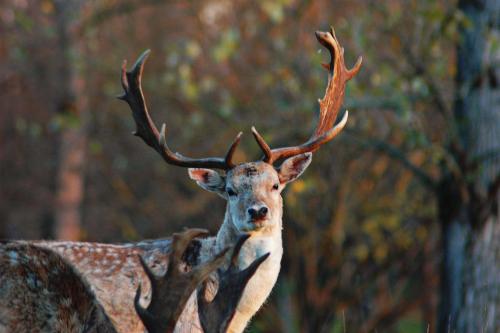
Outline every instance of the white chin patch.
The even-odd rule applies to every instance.
[[[266,220],[262,221],[256,222],[248,222],[247,225],[248,231],[257,231],[269,225],[269,222]]]

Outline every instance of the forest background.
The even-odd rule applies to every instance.
[[[328,77],[319,64],[329,59],[314,37],[314,31],[334,27],[344,48],[348,67],[361,54],[365,60],[360,74],[347,85],[344,107],[351,112],[346,131],[314,155],[312,167],[285,191],[284,229],[285,251],[280,278],[269,301],[252,322],[249,332],[500,332],[500,222],[498,217],[500,178],[500,50],[500,0],[431,1],[401,0],[372,1],[352,0],[166,1],[154,0],[4,0],[0,7],[0,239],[69,239],[104,242],[126,242],[166,236],[185,227],[205,227],[215,233],[224,215],[224,201],[195,187],[184,169],[168,166],[139,139],[130,134],[135,127],[128,106],[114,98],[120,93],[119,72],[123,58],[132,63],[145,48],[153,50],[144,72],[143,87],[155,122],[167,122],[169,146],[191,156],[221,155],[238,130],[246,131],[237,159],[244,162],[260,156],[249,130],[254,124],[273,146],[304,142],[314,123]]]

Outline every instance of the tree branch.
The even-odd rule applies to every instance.
[[[481,165],[483,163],[498,157],[500,156],[500,148],[494,148],[496,149],[491,149],[473,157],[470,162],[468,166],[469,167],[474,171],[478,169]]]
[[[500,173],[499,171],[490,185],[488,190],[488,194],[487,199],[490,203],[493,203],[496,199],[500,191]]]
[[[410,47],[403,37],[402,40],[402,49],[405,54],[409,64],[412,68],[414,72],[413,74],[417,76],[421,76],[426,83],[429,89],[432,99],[435,104],[438,111],[443,117],[447,118],[451,113],[443,96],[439,88],[432,75],[429,75],[425,65],[421,59],[413,54]]]
[[[405,153],[397,147],[386,142],[381,140],[373,139],[367,140],[363,140],[358,138],[360,145],[366,147],[382,152],[386,154],[390,157],[398,161],[408,170],[425,186],[430,189],[434,191],[436,189],[437,183],[433,178],[422,169],[417,166],[410,161],[407,157]]]
[[[142,1],[127,1],[100,9],[95,11],[88,17],[84,19],[80,22],[79,31],[80,34],[84,34],[84,33],[88,28],[96,26],[111,18],[115,16],[131,13],[137,10],[148,6],[159,5],[169,5],[173,3],[159,0],[144,0]]]

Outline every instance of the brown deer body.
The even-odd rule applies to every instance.
[[[283,250],[281,233],[282,227],[282,204],[281,191],[304,171],[311,161],[312,153],[325,143],[333,139],[345,126],[347,119],[347,111],[339,123],[334,126],[343,100],[345,85],[360,69],[361,58],[350,71],[344,66],[343,49],[332,32],[316,32],[317,40],[330,51],[332,61],[324,66],[329,74],[327,87],[324,98],[320,102],[320,114],[318,123],[309,140],[300,146],[271,149],[257,131],[252,127],[253,135],[264,153],[264,158],[260,161],[238,164],[233,163],[232,157],[241,137],[241,132],[231,145],[225,157],[213,157],[198,159],[190,158],[171,151],[166,142],[165,124],[159,132],[148,112],[141,86],[142,71],[149,51],[144,52],[128,73],[124,64],[122,68],[122,83],[125,93],[119,98],[129,103],[137,128],[135,134],[158,152],[167,163],[189,168],[189,176],[205,189],[216,193],[227,200],[225,217],[216,237],[192,240],[183,253],[183,265],[194,268],[213,263],[224,250],[237,244],[238,249],[233,256],[228,253],[220,264],[223,268],[212,274],[206,284],[190,294],[175,324],[175,332],[241,332],[269,295],[278,277]],[[39,242],[35,244],[57,252],[78,271],[87,282],[119,332],[144,332],[145,328],[140,318],[141,309],[154,307],[160,303],[155,295],[155,275],[170,277],[168,268],[172,249],[172,239],[160,239],[130,244],[117,245],[70,242]],[[240,241],[243,233],[251,235],[244,244]],[[217,323],[210,322],[211,318],[217,318]],[[277,162],[281,162],[279,167],[274,166]],[[232,308],[224,303],[233,304]]]
[[[37,242],[36,244],[54,251],[61,255],[75,267],[88,283],[114,324],[118,332],[144,332],[144,324],[137,315],[134,306],[134,297],[139,286],[141,286],[140,304],[145,308],[151,300],[151,286],[150,281],[141,264],[139,256],[143,258],[146,265],[156,274],[161,275],[167,272],[171,250],[171,239],[161,239],[121,245],[111,244],[64,242]],[[232,234],[234,230],[222,232],[228,239],[217,243],[217,237],[194,240],[187,249],[183,257],[186,266],[198,266],[209,261],[226,248],[235,245],[238,236]],[[276,248],[274,259],[271,251],[271,257],[263,263],[259,269],[260,274],[255,274],[253,279],[244,284],[261,294],[260,298],[266,298],[270,292],[277,278],[282,248]],[[198,300],[194,292],[185,306],[184,310],[177,322],[175,332],[203,332],[202,325],[199,319]],[[237,257],[245,260],[237,263],[238,269],[243,270],[255,261],[270,252],[268,248],[263,248],[257,252],[253,251],[252,242],[261,242],[261,237],[254,238],[252,234]],[[252,307],[260,307],[251,294],[246,293],[241,301],[250,302],[251,309],[243,311],[245,315],[250,310],[252,315],[258,310]],[[217,288],[209,287],[207,293],[210,300],[217,292]],[[251,285],[262,280],[267,284],[261,287]],[[237,310],[235,318],[240,325],[244,325],[237,314],[243,310]],[[223,267],[229,266],[229,257],[227,257]],[[275,277],[269,278],[269,270],[273,271]],[[246,254],[249,249],[253,253]],[[273,242],[277,246],[282,244]],[[249,319],[247,314],[244,319]],[[256,282],[255,277],[259,277]]]
[[[24,242],[13,241],[0,244],[0,333],[13,332],[19,333],[30,332],[54,332],[75,333],[80,332],[117,333],[116,323],[112,323],[84,277],[79,274],[72,265],[51,249]],[[180,234],[174,234],[165,273],[154,273],[141,255],[136,255],[149,282],[151,296],[147,307],[141,306],[142,282],[138,286],[133,304],[138,317],[150,333],[168,333],[173,332],[184,309],[192,294],[197,289],[201,307],[198,313],[205,332],[226,332],[228,326],[235,313],[237,305],[248,282],[262,263],[266,260],[269,254],[260,257],[243,270],[236,268],[236,263],[242,247],[251,235],[244,235],[239,238],[232,252],[230,265],[227,270],[219,269],[224,260],[224,256],[228,249],[224,249],[206,264],[192,266],[187,259],[195,237],[208,234],[205,230],[190,229]],[[211,300],[204,300],[204,289],[200,284],[217,269],[220,279],[218,291]]]
[[[147,305],[151,290],[149,280],[141,265],[139,258],[139,254],[157,274],[165,273],[171,248],[171,239],[162,239],[153,241],[131,244],[110,244],[63,242],[41,242],[36,244],[53,250],[62,256],[75,267],[81,275],[89,284],[108,314],[113,320],[119,332],[144,332],[144,326],[137,314],[134,307],[134,296],[140,284],[143,292],[143,306]]]

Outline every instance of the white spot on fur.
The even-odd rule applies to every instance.
[[[18,263],[18,257],[19,257],[17,252],[15,251],[9,251],[8,254],[8,256],[10,260],[10,264],[13,266],[17,265]]]
[[[79,315],[75,312],[73,312],[71,316],[70,322],[71,320],[71,325],[75,328],[79,327],[80,326],[80,322],[78,316]]]
[[[63,307],[67,307],[70,308],[72,304],[72,303],[71,299],[67,298],[63,298],[65,299],[62,299],[60,303]]]
[[[31,288],[35,288],[36,286],[36,279],[34,275],[30,274],[29,274],[26,279],[27,285]]]
[[[128,257],[127,260],[127,265],[130,266],[134,266],[135,264],[134,260],[130,257]]]

